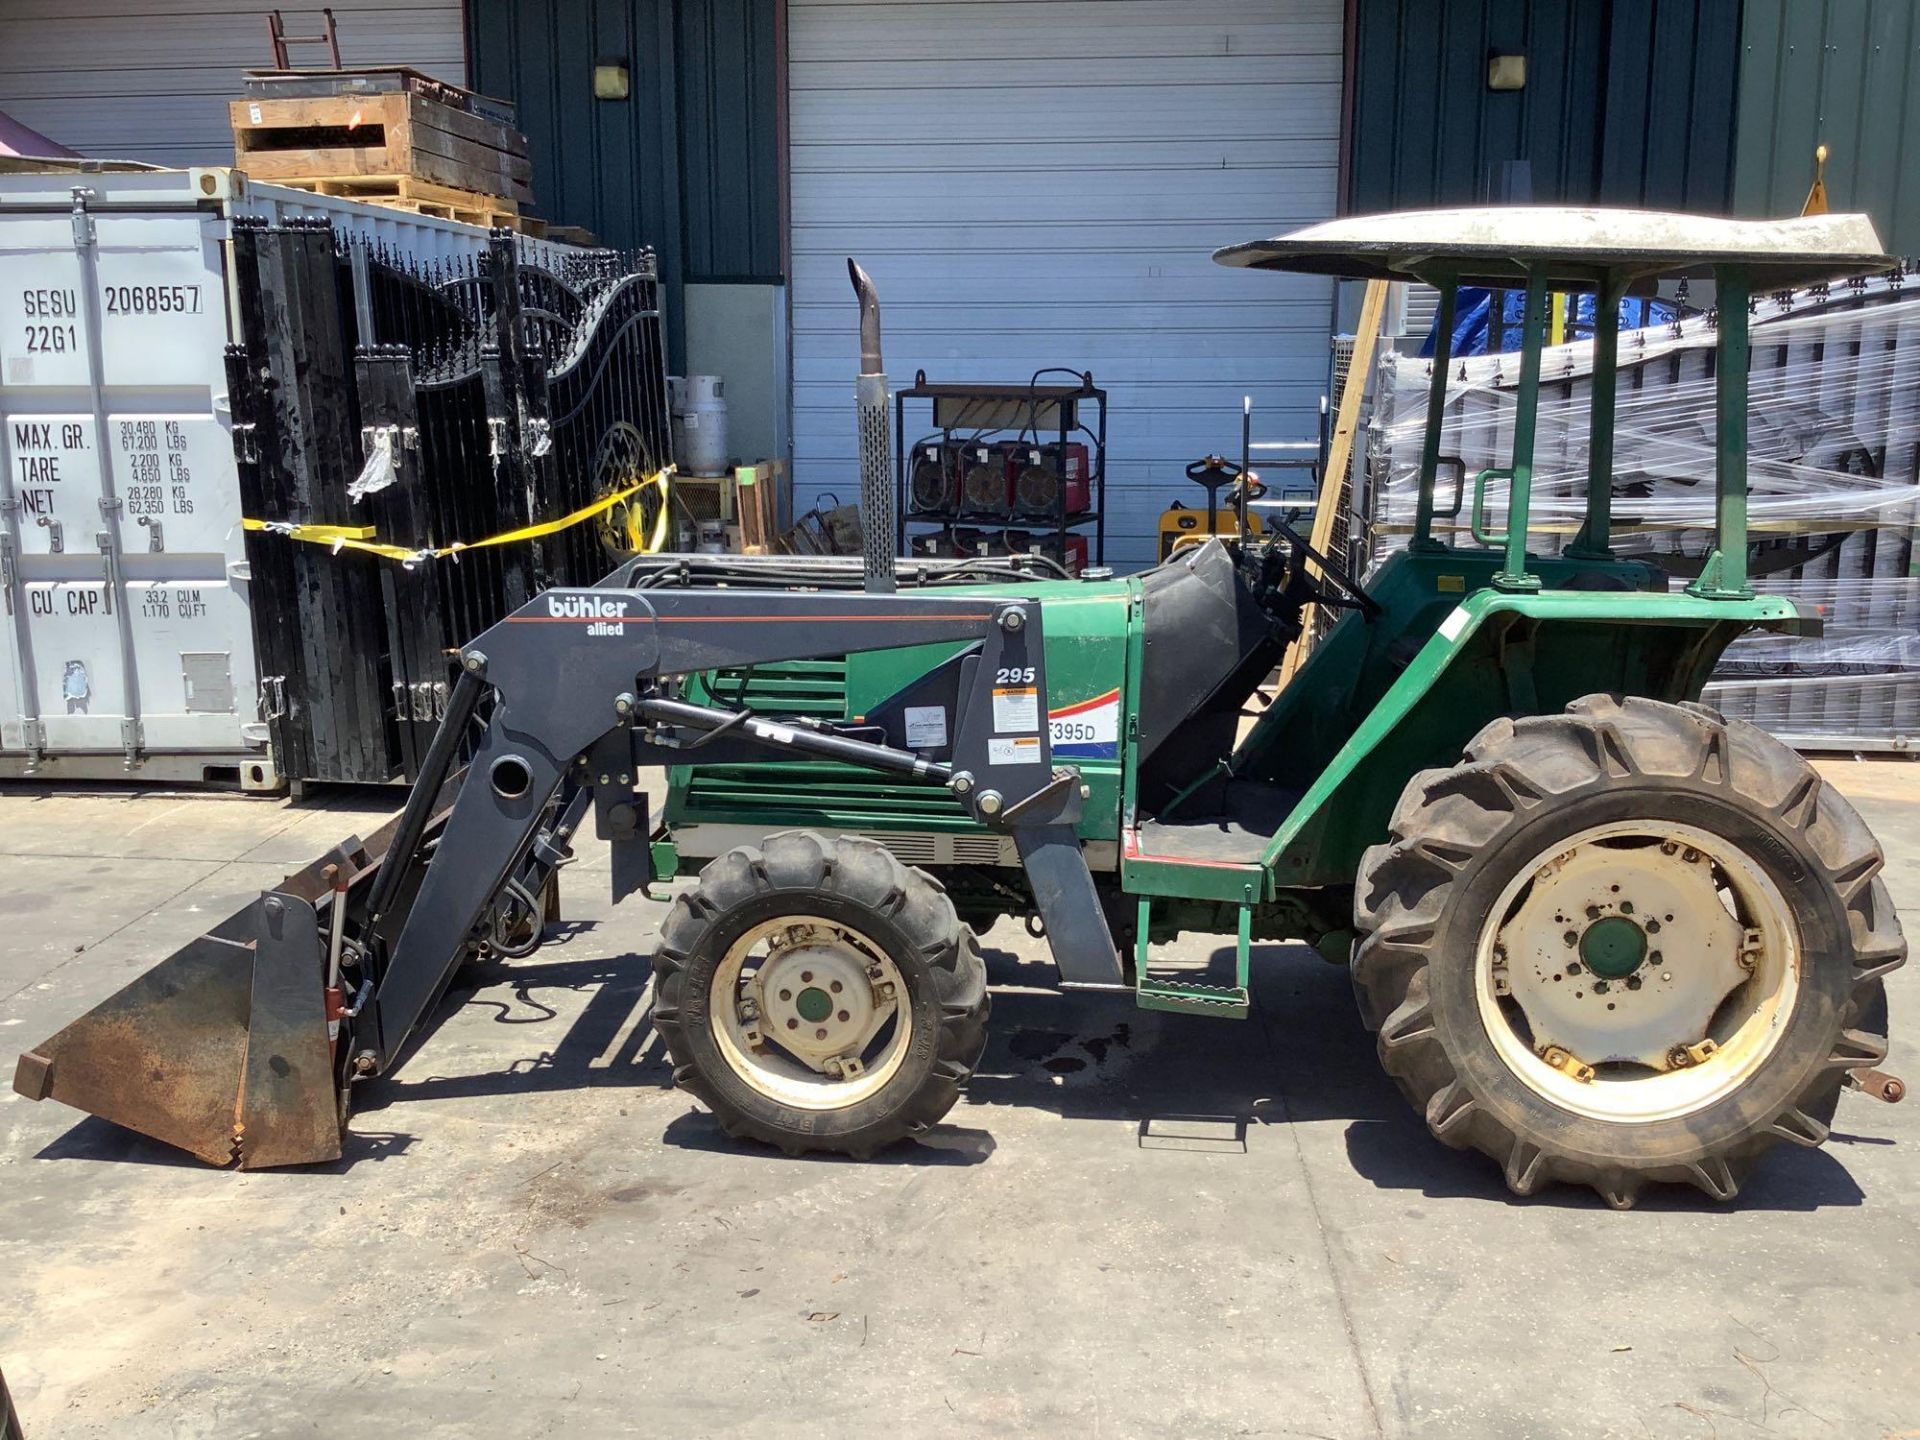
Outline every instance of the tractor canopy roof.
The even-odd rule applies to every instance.
[[[1834,214],[1778,220],[1744,220],[1642,210],[1540,206],[1504,206],[1386,213],[1337,219],[1268,239],[1221,248],[1212,257],[1221,265],[1364,278],[1517,288],[1536,278],[1555,291],[1587,291],[1618,283],[1674,276],[1711,276],[1718,267],[1744,267],[1755,290],[1781,289],[1893,268],[1868,215]]]

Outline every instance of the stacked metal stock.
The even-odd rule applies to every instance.
[[[1705,695],[1709,704],[1769,729],[1802,749],[1903,749],[1920,742],[1920,578],[1913,541],[1920,514],[1920,290],[1900,273],[1762,297],[1753,314],[1750,419],[1750,566],[1755,586],[1815,606],[1827,621],[1823,638],[1805,640],[1760,634],[1729,649]],[[1647,557],[1683,585],[1697,573],[1711,533],[1713,498],[1713,312],[1621,335],[1614,492],[1615,550]],[[1550,347],[1544,355],[1531,519],[1535,551],[1557,553],[1578,524],[1586,479],[1591,343]],[[1403,543],[1410,522],[1431,370],[1428,361],[1389,354],[1382,362],[1368,456],[1369,548],[1374,560]],[[1507,463],[1517,385],[1517,357],[1491,354],[1454,362],[1441,454],[1462,456],[1467,475]],[[1492,483],[1492,513],[1504,510],[1504,483]],[[1440,506],[1450,500],[1449,476],[1442,474]],[[1448,522],[1465,538],[1465,512]]]

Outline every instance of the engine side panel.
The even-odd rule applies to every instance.
[[[771,761],[750,764],[678,766],[671,769],[664,817],[687,870],[695,870],[748,834],[792,827],[900,837],[902,859],[933,866],[961,864],[1016,866],[1019,858],[1008,838],[975,824],[943,786],[830,763]],[[1078,829],[1094,869],[1111,867],[1116,852],[1126,718],[1134,704],[1127,668],[1127,632],[1137,581],[1041,583],[1019,593],[1039,599],[1044,607],[1051,747],[1057,761],[1078,767],[1092,791]],[[690,679],[689,696],[706,703],[748,705],[758,713],[854,721],[955,655],[963,646],[938,644],[766,665],[748,673],[721,670]],[[945,713],[914,716],[926,754],[943,754],[938,737],[952,738],[954,717]],[[1009,591],[943,586],[955,598]]]

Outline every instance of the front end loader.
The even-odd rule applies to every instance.
[[[1907,953],[1871,833],[1801,758],[1767,735],[1697,704],[1724,647],[1751,629],[1805,634],[1819,622],[1746,583],[1746,293],[1887,266],[1864,218],[1757,223],[1613,212],[1491,210],[1361,218],[1219,252],[1223,264],[1426,281],[1443,293],[1418,512],[1407,546],[1362,581],[1280,521],[1184,549],[1129,578],[1053,579],[1008,561],[901,563],[873,544],[861,562],[694,555],[634,558],[593,589],[547,592],[473,641],[422,776],[393,827],[315,863],[20,1060],[16,1088],[99,1114],[218,1162],[254,1167],[335,1159],[355,1088],[393,1070],[466,954],[537,944],[552,877],[589,810],[612,851],[613,897],[684,875],[660,932],[652,1012],[683,1085],[733,1134],[783,1148],[866,1155],[934,1126],[958,1097],[984,1045],[990,1000],[976,931],[1009,914],[1046,939],[1063,991],[1125,992],[1149,1009],[1244,1017],[1255,941],[1301,939],[1349,969],[1383,1064],[1443,1143],[1486,1152],[1518,1194],[1573,1181],[1625,1207],[1650,1183],[1683,1182],[1725,1200],[1771,1143],[1820,1144],[1849,1082],[1889,1094],[1883,978]],[[1716,543],[1685,592],[1611,546],[1611,403],[1619,296],[1666,274],[1712,275],[1720,296]],[[1511,461],[1440,504],[1439,448],[1454,294],[1468,283],[1524,289],[1528,298]],[[1581,534],[1557,556],[1528,551],[1529,489],[1547,294],[1597,293],[1591,477]],[[892,534],[877,304],[856,270],[864,311],[860,407],[869,534]],[[1228,938],[1233,976],[1168,972],[1154,949],[1183,930]],[[1243,712],[1301,637],[1309,607],[1340,617],[1249,729]],[[666,812],[650,816],[643,770],[668,771]]]

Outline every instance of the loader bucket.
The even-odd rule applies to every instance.
[[[31,1099],[51,1098],[183,1149],[212,1164],[255,1168],[329,1160],[339,1157],[339,1110],[325,1014],[322,951],[314,908],[296,896],[269,892],[191,942],[72,1024],[19,1058],[14,1088]]]
[[[329,1034],[325,1000],[326,930],[334,900],[326,873],[340,866],[357,894],[374,880],[401,825],[396,818],[364,843],[351,838],[192,941],[70,1025],[19,1057],[13,1087],[31,1100],[50,1098],[190,1152],[207,1163],[251,1169],[324,1162],[340,1158],[343,1105]],[[421,838],[438,834],[462,779],[457,774],[442,785],[428,811]]]

